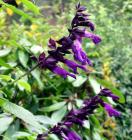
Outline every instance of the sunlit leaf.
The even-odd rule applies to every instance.
[[[1,58],[0,60],[0,66],[2,66],[8,68],[12,68],[9,64],[5,63]]]
[[[88,79],[86,77],[82,76],[76,76],[76,80],[73,82],[73,86],[75,87],[79,87]]]
[[[95,93],[98,94],[100,91],[100,84],[91,76],[89,76],[89,81]]]
[[[6,111],[12,114],[26,123],[31,125],[38,129],[41,129],[41,126],[37,121],[34,115],[30,112],[24,108],[15,104],[10,102],[7,100],[3,98],[0,98],[0,106]]]
[[[19,59],[22,65],[26,68],[27,68],[28,56],[24,51],[19,51],[18,54]]]
[[[67,102],[59,102],[57,103],[47,107],[44,107],[40,108],[40,111],[47,112],[51,112],[59,109],[63,107],[66,103]]]
[[[7,116],[7,114],[3,114],[2,118],[0,115],[0,134],[1,134],[8,129],[9,125],[13,122],[13,117],[12,116],[8,114]]]
[[[7,75],[0,75],[0,79],[7,81],[9,81],[13,79],[9,76]]]
[[[31,92],[31,87],[29,83],[25,81],[21,80],[20,80],[17,82],[18,86],[19,86],[25,89],[26,91]]]
[[[37,6],[30,1],[28,0],[21,0],[28,9],[32,11],[36,14],[40,14],[39,9]]]
[[[64,107],[63,107],[57,111],[52,114],[51,118],[54,120],[55,120],[56,123],[60,122],[66,114],[67,109],[65,105]]]
[[[10,48],[7,48],[0,50],[0,57],[4,57],[8,55],[11,51],[11,49]]]

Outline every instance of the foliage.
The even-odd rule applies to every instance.
[[[19,139],[28,140],[33,140],[36,138],[37,134],[47,130],[51,126],[62,120],[69,110],[73,107],[79,108],[81,105],[87,93],[90,98],[99,91],[101,85],[109,88],[116,94],[120,96],[120,102],[124,103],[124,98],[122,92],[125,96],[126,104],[118,104],[117,107],[122,113],[122,117],[118,119],[110,118],[107,116],[101,117],[105,114],[102,108],[97,109],[95,115],[91,115],[88,121],[85,122],[85,128],[80,130],[83,137],[83,139],[104,140],[111,139],[124,140],[130,140],[132,136],[131,128],[132,126],[130,118],[131,118],[131,103],[132,99],[131,97],[132,89],[131,85],[132,77],[131,51],[131,30],[132,26],[131,21],[132,20],[131,11],[132,4],[130,0],[125,1],[121,0],[112,0],[108,1],[104,0],[93,0],[88,2],[85,0],[80,1],[87,6],[90,13],[95,13],[90,17],[98,27],[97,33],[101,36],[103,40],[101,44],[96,48],[86,39],[84,43],[85,49],[88,53],[89,57],[93,60],[94,68],[89,67],[93,73],[91,77],[80,71],[81,74],[74,80],[68,77],[66,81],[48,71],[43,71],[38,68],[29,73],[17,81],[15,80],[35,66],[35,63],[30,56],[37,56],[44,51],[47,52],[47,42],[50,37],[57,39],[63,35],[68,34],[67,29],[69,22],[73,17],[76,0],[71,0],[65,1],[63,0],[47,1],[42,0],[38,1],[34,4],[27,0],[18,1],[18,2],[19,8],[15,8],[14,6],[6,4],[1,1],[0,2],[4,4],[0,9],[0,108],[0,132],[2,140],[15,140]],[[49,139],[58,140],[57,136],[50,135]],[[113,101],[112,105],[116,105]]]

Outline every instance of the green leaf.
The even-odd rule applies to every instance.
[[[40,89],[42,90],[43,88],[43,84],[41,79],[40,76],[41,72],[40,74],[40,70],[36,69],[35,70],[31,72],[32,76],[35,78],[38,83]]]
[[[21,139],[27,137],[32,135],[26,132],[23,132],[19,131],[17,132],[13,135],[14,138]]]
[[[72,83],[74,87],[79,87],[88,79],[86,77],[82,76],[76,76],[76,81],[75,79],[73,83]]]
[[[9,81],[13,79],[9,76],[7,75],[0,75],[0,79],[7,81]]]
[[[99,120],[94,116],[96,115],[91,115],[90,118],[91,121],[94,126],[95,127],[100,128],[101,126]]]
[[[14,120],[12,116],[9,116],[9,114],[7,115],[8,114],[3,114],[2,117],[0,115],[0,134],[1,134],[8,129],[8,128],[13,121]]]
[[[8,55],[11,51],[11,49],[10,48],[6,48],[2,50],[0,50],[0,57],[4,57]]]
[[[37,121],[34,115],[30,112],[24,108],[13,103],[12,103],[5,99],[0,97],[0,106],[6,111],[12,114],[20,119],[26,123],[29,124],[34,127],[38,129],[39,129],[43,128],[41,126]]]
[[[87,128],[85,129],[90,129],[90,124],[89,120],[85,120],[84,123],[83,127]]]
[[[24,88],[26,91],[31,92],[31,87],[29,83],[25,81],[19,80],[17,83],[19,87],[20,85],[20,88]]]
[[[11,124],[7,130],[4,135],[3,140],[18,140],[12,136],[18,131],[18,130],[20,126],[20,122],[21,121],[17,120],[16,121],[12,123],[12,126]]]
[[[0,60],[0,66],[2,66],[8,68],[12,68],[9,64],[5,63],[1,58]]]
[[[50,140],[59,140],[59,138],[54,134],[49,134],[49,136]]]
[[[67,102],[61,102],[57,103],[47,107],[44,107],[40,108],[40,111],[47,112],[51,112],[59,109],[63,107],[66,103]]]
[[[96,77],[97,82],[101,84],[103,86],[110,89],[112,92],[113,93],[118,96],[119,96],[119,101],[120,103],[124,103],[125,101],[125,99],[122,92],[119,92],[121,91],[116,88],[109,82],[108,81],[97,78]]]
[[[55,125],[55,121],[47,116],[40,115],[36,115],[38,116],[35,116],[38,121],[39,122],[45,125]]]
[[[89,76],[89,81],[95,93],[98,94],[100,91],[100,84],[95,80],[96,79],[91,76]]]
[[[33,18],[21,10],[17,8],[14,6],[7,4],[3,2],[0,2],[1,3],[6,6],[6,7],[11,9],[12,11],[26,19],[33,20]]]
[[[19,59],[21,64],[26,68],[27,68],[28,56],[24,51],[19,51],[18,54]]]
[[[32,11],[36,14],[40,14],[39,9],[39,8],[30,1],[28,0],[21,0],[28,9]]]
[[[51,117],[56,123],[60,122],[66,114],[67,110],[66,106],[63,107],[59,110],[53,113]]]

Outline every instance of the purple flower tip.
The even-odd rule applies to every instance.
[[[86,71],[88,70],[84,67],[86,66],[80,65],[78,64],[73,61],[66,59],[65,58],[64,62],[68,67],[72,69],[75,74],[79,73],[77,71],[77,67],[85,71]]]
[[[81,137],[75,132],[68,129],[63,129],[64,136],[64,140],[81,140]]]
[[[48,46],[52,49],[56,49],[56,41],[50,38],[48,44]]]
[[[101,42],[101,38],[98,36],[89,32],[85,31],[84,36],[85,37],[92,39],[92,40],[95,44],[99,44]]]
[[[110,117],[114,116],[117,117],[121,115],[121,113],[119,112],[110,105],[104,102],[103,106],[108,113]]]
[[[64,69],[60,67],[56,66],[52,68],[49,68],[52,72],[61,76],[65,79],[65,77],[66,79],[68,75],[74,78],[75,80],[76,78],[76,76],[75,75],[68,72]]]
[[[101,89],[100,94],[102,96],[111,97],[114,101],[118,101],[119,99],[119,97],[113,94],[109,89],[105,88],[103,89]]]

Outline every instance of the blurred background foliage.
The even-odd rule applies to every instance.
[[[60,77],[55,75],[48,71],[44,71],[37,68],[29,74],[19,80],[14,82],[19,76],[25,73],[34,67],[35,63],[32,59],[32,56],[38,56],[42,51],[47,52],[47,42],[50,37],[57,39],[68,34],[67,28],[70,28],[70,22],[75,12],[75,6],[78,1],[76,0],[34,0],[35,5],[27,0],[17,0],[18,8],[5,4],[0,9],[0,108],[0,139],[7,140],[35,140],[37,134],[45,131],[50,127],[62,120],[66,113],[73,107],[80,107],[84,98],[88,96],[91,97],[99,92],[100,85],[111,89],[116,94],[120,96],[120,104],[111,103],[122,112],[121,118],[111,118],[106,115],[104,111],[100,108],[96,111],[95,115],[91,115],[85,123],[84,128],[79,129],[80,134],[84,140],[131,140],[132,136],[132,74],[132,50],[131,52],[132,46],[132,1],[130,0],[85,0],[81,0],[82,4],[86,5],[93,21],[97,28],[95,32],[102,37],[102,43],[96,47],[88,40],[84,40],[84,48],[94,64],[94,68],[89,68],[92,72],[90,76],[80,71],[80,74],[75,81],[69,77],[66,81]],[[59,140],[55,135],[50,135],[49,140]],[[78,130],[75,126],[74,130]],[[124,98],[122,95],[123,92]]]

